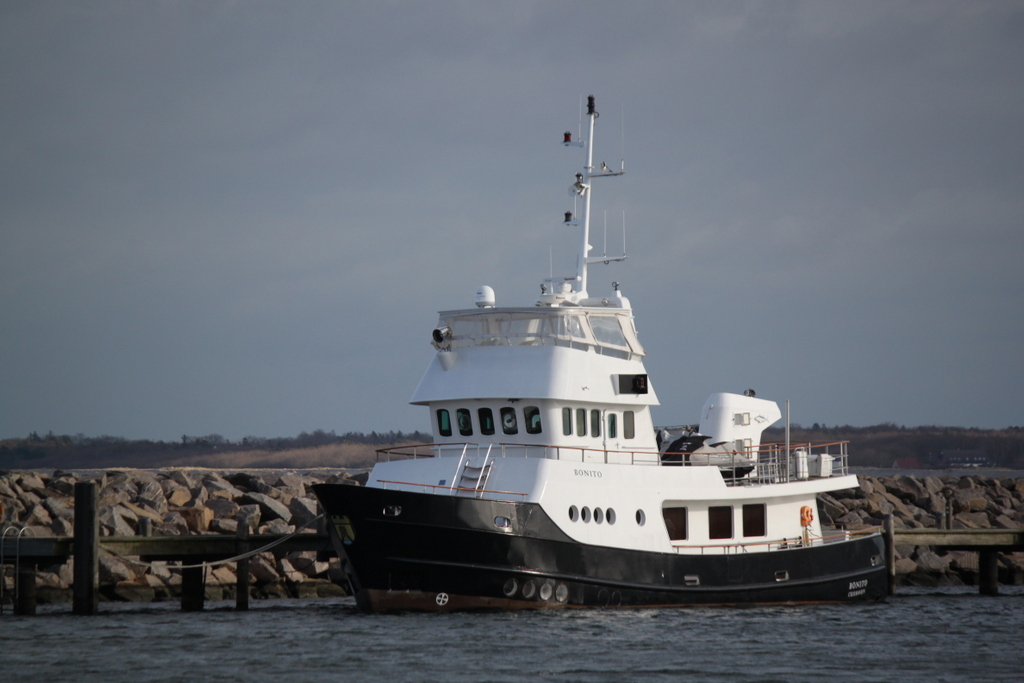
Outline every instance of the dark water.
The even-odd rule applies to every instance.
[[[887,604],[748,608],[713,608],[465,614],[364,615],[348,600],[266,601],[246,613],[233,612],[231,603],[211,603],[204,613],[181,613],[174,603],[101,605],[101,616],[73,617],[67,605],[46,607],[35,617],[0,616],[0,681],[315,681],[663,681],[1024,681],[1024,589],[1004,587],[1001,597],[980,597],[974,589],[904,590]]]

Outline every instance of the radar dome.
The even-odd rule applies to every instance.
[[[495,307],[495,297],[494,290],[489,286],[483,285],[477,288],[475,298],[476,306],[482,308]]]

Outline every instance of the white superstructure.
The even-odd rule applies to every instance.
[[[543,281],[540,298],[529,307],[496,307],[493,289],[479,287],[472,308],[441,312],[431,338],[436,352],[411,400],[430,410],[434,442],[431,446],[387,450],[371,476],[368,486],[538,504],[564,533],[580,543],[656,552],[704,554],[769,551],[824,542],[814,497],[820,492],[858,486],[856,477],[846,475],[846,445],[761,444],[762,431],[782,417],[777,404],[748,394],[717,393],[708,398],[696,429],[657,431],[649,408],[659,403],[646,371],[630,304],[616,285],[602,297],[588,291],[588,265],[624,259],[589,256],[590,208],[593,178],[623,175],[624,170],[594,169],[592,143],[597,116],[592,96],[588,102],[588,136],[583,142],[566,133],[563,145],[584,148],[586,161],[572,184],[582,206],[580,221],[567,212],[564,223],[581,229],[576,274]]]

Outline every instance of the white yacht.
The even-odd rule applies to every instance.
[[[539,300],[520,307],[497,307],[491,287],[478,287],[472,307],[442,312],[429,340],[436,351],[411,401],[430,410],[434,443],[382,450],[365,486],[322,484],[314,486],[359,606],[366,610],[450,610],[814,602],[885,599],[887,584],[882,537],[877,529],[850,531],[823,528],[817,511],[817,493],[859,487],[856,476],[848,474],[846,444],[762,443],[762,431],[783,417],[778,404],[746,393],[715,393],[707,401],[694,428],[657,429],[650,408],[659,403],[644,366],[645,351],[637,336],[630,302],[616,285],[602,296],[589,293],[588,266],[621,258],[591,256],[590,224],[593,179],[622,175],[624,169],[594,168],[593,139],[598,115],[592,95],[588,100],[584,140],[566,133],[561,144],[584,150],[584,164],[572,183],[582,215],[565,214],[565,223],[580,230],[576,274],[543,281]]]

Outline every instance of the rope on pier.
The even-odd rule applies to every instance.
[[[188,565],[175,565],[174,568],[181,569],[212,567],[247,559],[273,548],[285,542],[324,517],[323,513],[298,527],[292,532],[261,547],[242,554],[225,559]],[[126,562],[140,566],[149,567],[157,566],[155,562],[147,562],[130,558],[103,547],[101,542],[100,546],[103,551]]]

